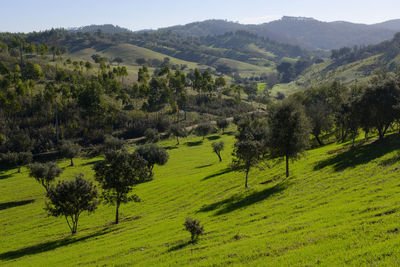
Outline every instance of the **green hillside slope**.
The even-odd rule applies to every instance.
[[[227,167],[230,162],[234,136],[229,135],[213,136],[202,143],[200,137],[190,137],[177,146],[173,140],[161,142],[171,156],[169,162],[164,167],[156,167],[154,180],[136,187],[134,191],[142,198],[142,202],[121,206],[122,218],[120,225],[112,225],[115,207],[101,206],[92,216],[82,215],[77,235],[71,237],[64,219],[48,217],[43,209],[45,201],[43,188],[32,179],[27,177],[27,171],[24,167],[21,174],[16,174],[16,169],[0,170],[0,266],[71,266],[84,265],[153,266],[212,265],[219,266],[231,263],[244,266],[255,265],[287,266],[324,265],[368,265],[393,266],[399,264],[400,240],[399,232],[400,222],[399,217],[400,201],[399,163],[400,141],[397,135],[388,136],[384,143],[368,143],[349,151],[349,144],[333,144],[308,151],[300,160],[292,164],[293,175],[285,180],[283,164],[277,163],[270,169],[251,171],[249,179],[250,190],[244,190],[244,174],[230,171]],[[61,179],[72,179],[76,173],[83,172],[86,178],[93,179],[92,165],[100,158],[75,160],[76,167],[68,167],[68,161],[58,162],[65,169]],[[200,219],[205,228],[205,233],[196,244],[189,243],[190,235],[182,229],[186,216]],[[219,163],[217,156],[212,153],[210,143],[215,139],[224,140],[227,149],[222,153],[223,162]]]

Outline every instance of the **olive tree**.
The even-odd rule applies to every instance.
[[[107,203],[116,205],[115,223],[118,224],[119,220],[119,208],[121,203],[127,203],[131,201],[139,202],[140,200],[137,195],[129,195],[135,185],[150,180],[148,176],[147,163],[139,154],[135,153],[131,154],[125,150],[120,151],[108,151],[105,155],[105,159],[94,166],[96,180],[100,185],[103,190],[102,195],[103,200]]]
[[[298,104],[292,101],[286,101],[279,105],[272,111],[269,120],[270,130],[269,149],[272,157],[285,157],[286,161],[286,177],[289,177],[289,159],[296,159],[300,153],[304,151],[307,147],[309,142],[310,126],[308,119],[305,115],[304,108]]]
[[[187,137],[187,133],[186,128],[181,125],[177,124],[170,126],[170,133],[176,137],[177,143],[179,146],[179,140],[180,136],[182,138]]]
[[[215,154],[216,153],[217,157],[218,156],[220,162],[222,162],[221,153],[221,152],[224,148],[224,142],[222,141],[218,142],[213,142],[211,145]]]
[[[64,216],[70,229],[72,234],[77,233],[78,221],[82,212],[86,211],[90,213],[94,212],[97,207],[98,203],[97,199],[98,193],[96,188],[91,181],[88,181],[83,178],[83,174],[79,174],[73,181],[65,181],[59,182],[56,186],[52,185],[47,193],[48,202],[46,204],[46,209],[51,216],[59,217]]]
[[[229,121],[227,119],[223,118],[222,118],[220,119],[219,119],[216,121],[218,129],[220,129],[224,135],[224,133],[225,129],[228,128],[229,124]]]
[[[214,129],[213,125],[209,122],[205,122],[198,125],[195,129],[196,136],[197,135],[202,137],[204,141],[205,136],[206,136],[214,131]]]
[[[46,192],[49,192],[50,186],[50,185],[62,172],[62,171],[55,162],[49,162],[47,163],[33,163],[29,165],[28,166],[29,172],[29,176],[32,177],[45,188]]]
[[[4,154],[1,156],[1,160],[10,164],[18,168],[18,169],[17,173],[21,173],[21,167],[32,162],[32,159],[33,157],[31,152],[18,152],[20,153],[14,152],[9,152],[11,153]]]
[[[60,147],[60,151],[63,157],[70,159],[71,163],[70,166],[74,166],[73,159],[73,158],[78,156],[79,155],[81,151],[81,147],[77,144],[73,143],[72,141],[66,140],[67,141],[63,141]]]
[[[160,147],[159,147],[155,144],[148,144],[140,146],[135,150],[135,154],[137,154],[142,158],[145,160],[148,171],[149,171],[148,176],[150,179],[153,175],[153,171],[154,165],[164,165],[167,163],[169,156],[167,152],[164,148]]]
[[[251,169],[259,165],[265,158],[268,151],[268,143],[269,131],[268,133],[269,128],[267,123],[265,120],[253,118],[252,116],[243,117],[243,118],[237,122],[238,128],[238,133],[236,136],[236,141],[234,146],[233,157],[234,157],[231,166],[232,170],[238,171],[245,172],[245,187],[248,188],[248,175]]]

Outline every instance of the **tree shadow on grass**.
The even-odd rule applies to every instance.
[[[227,131],[229,132],[224,132],[223,135],[226,135],[231,136],[235,134],[235,132],[233,131]]]
[[[314,166],[314,170],[319,170],[324,168],[328,166],[333,166],[335,171],[342,171],[348,168],[355,167],[359,165],[365,164],[375,159],[379,158],[392,151],[400,149],[400,140],[397,136],[391,135],[393,136],[388,136],[381,142],[376,142],[358,147],[341,153],[319,162]]]
[[[0,180],[10,178],[14,175],[10,174],[1,174],[0,176]]]
[[[0,203],[0,210],[4,210],[10,208],[26,205],[34,202],[34,200],[32,199],[29,200],[17,201],[8,202],[4,203]]]
[[[288,185],[287,182],[282,182],[280,183],[268,188],[261,191],[252,193],[244,196],[242,194],[234,195],[227,199],[207,205],[203,206],[198,212],[206,212],[210,211],[217,210],[214,215],[216,216],[225,214],[260,202],[286,189]]]
[[[213,140],[217,140],[221,138],[220,136],[216,135],[214,136],[210,136],[206,138],[211,141]]]
[[[203,178],[202,181],[210,179],[224,174],[232,172],[233,170],[229,168],[225,168],[227,169],[223,169],[217,172],[218,173],[211,174]]]
[[[169,150],[173,150],[178,148],[178,146],[176,145],[174,146],[167,146],[163,147],[164,149]]]
[[[186,142],[186,145],[191,147],[194,146],[198,146],[202,144],[204,142],[202,140],[200,141]]]
[[[81,164],[81,166],[95,165],[97,163],[102,161],[104,160],[95,160],[91,161]]]
[[[205,164],[207,165],[203,165],[195,167],[197,169],[199,169],[209,167],[213,165],[214,164]]]
[[[173,246],[168,249],[168,252],[171,252],[179,250],[184,248],[192,244],[196,243],[196,241],[192,242],[194,241],[189,240],[189,241],[181,243],[178,244]]]
[[[103,235],[116,230],[106,228],[88,235],[76,238],[72,237],[68,237],[58,240],[46,242],[31,246],[12,251],[7,252],[0,254],[0,260],[11,260],[19,258],[24,256],[37,254],[40,253],[45,252],[56,249],[60,247],[68,245],[85,240]]]

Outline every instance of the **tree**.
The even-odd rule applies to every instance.
[[[217,120],[216,123],[217,127],[221,130],[222,130],[222,134],[224,134],[225,129],[228,128],[229,124],[229,121],[228,120],[224,118],[221,118]]]
[[[64,141],[63,141],[60,147],[60,151],[63,156],[64,157],[70,159],[71,163],[70,166],[74,166],[73,159],[75,157],[79,155],[81,151],[81,147],[77,144],[73,143],[72,141],[66,140]]]
[[[103,149],[106,152],[110,150],[119,150],[123,148],[125,143],[124,140],[118,138],[111,135],[106,135],[104,140]]]
[[[151,143],[155,143],[159,141],[160,139],[160,135],[157,129],[149,128],[145,130],[144,135],[146,137],[146,141]]]
[[[303,107],[294,102],[286,101],[276,107],[271,113],[269,124],[270,126],[270,137],[269,144],[270,152],[273,157],[280,157],[284,156],[286,159],[286,177],[289,177],[289,159],[293,159],[297,158],[298,154],[305,150],[308,145],[309,141],[310,127],[309,122],[304,112]]]
[[[195,133],[199,136],[202,136],[203,141],[207,135],[213,132],[214,128],[212,124],[209,122],[199,124],[195,129]]]
[[[146,165],[149,171],[148,176],[150,179],[153,175],[153,171],[154,165],[164,165],[167,163],[169,156],[165,149],[161,147],[159,147],[155,144],[147,144],[145,145],[140,146],[135,150],[135,154],[139,155],[142,158],[146,161]]]
[[[186,129],[182,125],[176,124],[175,124],[170,127],[170,133],[176,137],[177,143],[179,146],[179,140],[180,136],[182,138],[187,137],[187,133]]]
[[[29,171],[29,176],[32,177],[45,188],[46,192],[49,192],[50,186],[50,185],[62,172],[62,171],[55,162],[50,162],[46,163],[35,163],[28,165]]]
[[[135,185],[150,180],[148,176],[147,163],[145,160],[136,153],[130,154],[125,150],[120,151],[110,151],[105,154],[105,159],[94,166],[96,182],[99,182],[103,190],[102,197],[106,203],[115,204],[116,208],[115,223],[118,224],[119,220],[119,208],[121,203],[127,203],[131,201],[139,202],[140,198],[136,195],[129,196],[129,194]]]
[[[18,153],[14,152],[10,152],[6,154],[5,154],[1,157],[3,162],[4,161],[9,163],[12,165],[17,167],[18,169],[17,173],[21,173],[21,167],[32,162],[32,159],[33,157],[31,152],[20,152]]]
[[[83,174],[79,174],[73,181],[63,181],[58,183],[57,186],[51,186],[47,194],[48,202],[46,202],[46,209],[50,215],[55,217],[64,216],[70,229],[72,234],[77,233],[78,221],[82,212],[86,211],[89,213],[93,213],[97,207],[98,203],[97,199],[98,195],[97,189],[91,182],[84,179]]]
[[[400,90],[395,80],[389,77],[376,77],[371,83],[364,93],[361,98],[362,103],[364,103],[365,107],[366,114],[364,114],[368,119],[368,123],[378,131],[379,140],[382,141],[388,129],[393,122],[396,118],[397,112],[395,108],[400,98]]]
[[[202,236],[204,232],[204,227],[202,226],[201,225],[199,220],[190,218],[187,218],[184,224],[186,230],[191,233],[191,242],[195,242],[201,234]]]
[[[248,188],[248,175],[252,167],[256,166],[261,161],[262,151],[262,146],[261,142],[253,140],[245,140],[241,141],[236,141],[233,154],[234,158],[232,164],[232,169],[245,172],[245,188]]]
[[[214,152],[215,152],[218,157],[220,162],[222,162],[221,153],[221,152],[224,148],[224,142],[222,141],[218,142],[214,142],[211,144]]]
[[[258,90],[257,83],[253,83],[248,85],[247,84],[244,88],[244,91],[247,95],[248,96],[248,100],[254,100],[258,92]]]

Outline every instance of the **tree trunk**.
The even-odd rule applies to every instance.
[[[176,139],[177,141],[177,145],[181,144],[179,142],[179,137],[177,135]]]
[[[320,139],[318,135],[315,135],[315,137],[320,146],[323,146],[324,144]]]
[[[120,203],[121,202],[117,201],[116,209],[116,213],[115,224],[118,224],[119,222],[119,209]]]
[[[222,157],[221,159],[220,153],[217,153],[218,157],[219,157],[219,161],[222,162]]]
[[[287,154],[286,157],[286,177],[289,177],[289,158]]]
[[[21,173],[21,168],[22,167],[18,166],[18,170],[17,173]]]
[[[72,157],[71,160],[70,166],[74,166],[73,159]]]
[[[246,170],[246,175],[245,184],[245,188],[248,188],[248,176],[249,170]]]

